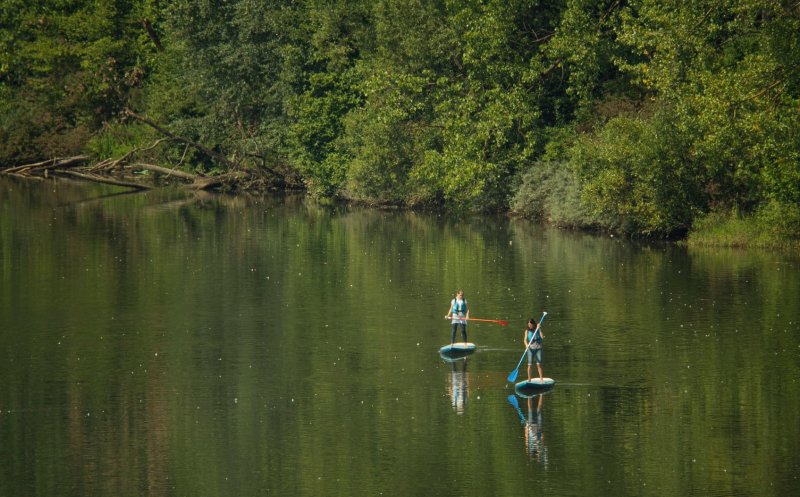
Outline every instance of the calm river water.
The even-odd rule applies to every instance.
[[[5,179],[0,182],[0,491],[2,496],[507,496],[800,496],[800,259],[796,254],[688,249],[672,245],[642,244],[603,235],[577,234],[504,218],[461,217],[323,206],[292,197],[234,198],[171,192],[119,195],[112,189],[65,183],[22,183]],[[517,396],[505,379],[521,358],[524,323],[546,311],[543,371],[558,382],[550,393],[529,399]],[[464,289],[473,317],[509,320],[509,325],[470,323],[469,339],[479,347],[466,361],[446,362],[437,352],[451,337],[444,316],[454,290]]]

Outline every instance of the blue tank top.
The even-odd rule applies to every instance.
[[[528,338],[529,345],[533,345],[535,342],[536,346],[531,347],[534,348],[541,348],[542,340],[541,336],[538,332],[538,330],[537,330],[532,333],[529,329],[527,334]]]

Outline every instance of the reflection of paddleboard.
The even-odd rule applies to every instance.
[[[515,390],[520,393],[525,393],[529,394],[549,390],[555,385],[555,381],[551,378],[545,378],[542,380],[535,378],[528,381],[523,381],[516,383]]]
[[[544,396],[550,394],[551,389],[548,388],[544,389],[515,389],[516,396],[519,396],[520,398],[527,399]]]
[[[476,349],[476,344],[469,342],[466,343],[460,342],[450,345],[446,345],[440,348],[439,351],[442,356],[451,358],[454,357],[464,356],[473,353]]]

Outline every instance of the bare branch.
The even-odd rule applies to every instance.
[[[131,165],[131,167],[143,169],[158,173],[169,177],[171,176],[192,181],[196,181],[199,177],[199,176],[175,169],[176,168],[171,169],[155,165],[144,163],[136,163]]]
[[[193,147],[205,154],[209,157],[225,165],[232,170],[238,170],[241,166],[237,163],[199,143],[193,141],[187,138],[175,134],[144,116],[140,116],[129,109],[125,109],[125,114],[150,126],[170,138]],[[265,165],[260,166],[266,171],[284,181],[286,176]]]
[[[159,52],[162,52],[164,49],[162,44],[160,38],[153,27],[151,23],[148,19],[144,18],[142,21],[144,27],[148,34],[148,35],[153,42]]]
[[[69,170],[66,170],[61,173],[82,179],[95,182],[131,188],[139,190],[151,189],[152,187],[146,184],[123,181],[101,176]]]

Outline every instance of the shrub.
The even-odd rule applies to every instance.
[[[559,226],[570,227],[594,228],[604,224],[600,217],[592,214],[590,210],[582,201],[580,180],[567,163],[556,161],[542,161],[536,163],[522,175],[521,182],[513,197],[511,208],[513,213],[528,218],[547,221]]]
[[[696,221],[688,237],[688,245],[693,246],[715,246],[787,249],[800,249],[800,206],[772,201],[761,206],[753,214],[742,214],[736,211],[720,212],[710,212]]]

